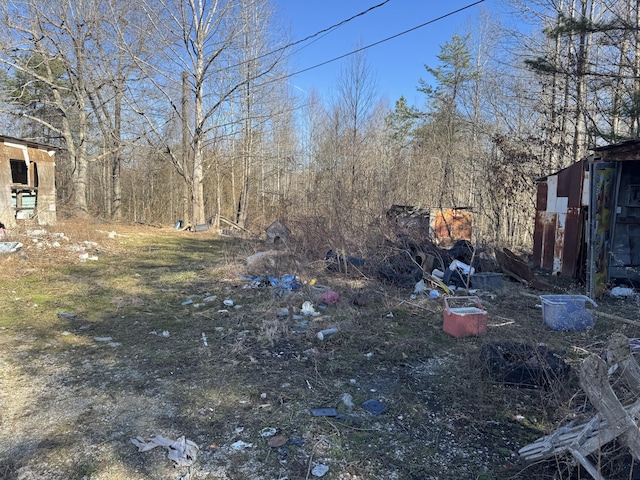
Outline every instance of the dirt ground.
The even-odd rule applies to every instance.
[[[530,464],[520,459],[517,450],[591,410],[576,378],[581,363],[589,354],[602,352],[611,334],[618,331],[631,338],[640,337],[639,308],[635,299],[603,297],[597,309],[633,322],[596,317],[594,328],[584,331],[554,331],[542,324],[540,293],[583,294],[583,287],[557,278],[545,278],[555,286],[548,291],[535,291],[505,279],[501,289],[476,292],[489,319],[486,335],[455,338],[443,332],[443,299],[393,285],[354,269],[346,273],[327,271],[321,258],[310,258],[285,246],[247,261],[252,255],[274,249],[259,240],[221,239],[211,232],[179,232],[168,227],[61,224],[53,228],[16,229],[5,240],[24,244],[18,252],[0,255],[0,363],[0,479],[220,479],[293,480],[314,478],[337,479],[576,479],[589,477],[571,458],[563,456]],[[481,354],[483,346],[515,341],[532,346],[545,345],[566,362],[571,372],[534,388],[506,384],[491,375]],[[606,478],[634,478],[629,454],[613,444],[597,460]],[[144,443],[159,436],[177,444],[140,451],[131,439]],[[329,289],[339,294],[339,302],[322,307],[322,297]],[[300,286],[291,292],[282,275],[295,273]],[[258,276],[272,276],[282,281],[279,289]],[[317,332],[334,328],[338,331],[319,340]]]

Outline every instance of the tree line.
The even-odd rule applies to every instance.
[[[391,204],[473,209],[477,241],[493,245],[530,246],[535,206],[535,180],[574,163],[595,146],[637,137],[640,120],[640,22],[638,2],[630,0],[503,0],[503,24],[480,8],[473,25],[441,45],[436,65],[425,65],[425,77],[415,80],[424,102],[411,106],[406,98],[386,99],[377,95],[375,69],[362,50],[344,60],[331,101],[321,99],[318,93],[295,94],[288,83],[293,41],[281,32],[285,31],[270,0],[9,0],[1,4],[0,101],[3,133],[59,147],[56,178],[60,208],[75,216],[90,215],[114,221],[171,223],[179,219],[196,225],[224,217],[247,229],[260,229],[279,217],[336,246],[359,245],[378,230]]]

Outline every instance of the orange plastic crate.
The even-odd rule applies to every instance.
[[[479,298],[475,296],[466,296],[464,297],[444,297],[443,330],[447,333],[455,337],[461,337],[486,334],[487,329],[487,311],[483,309],[482,305]]]

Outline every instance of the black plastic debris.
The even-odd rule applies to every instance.
[[[414,288],[416,283],[423,279],[423,269],[410,258],[407,255],[407,258],[392,259],[387,263],[381,266],[378,270],[378,277],[385,282],[391,283],[403,288]]]
[[[361,268],[365,265],[365,259],[353,256],[347,256],[337,253],[332,250],[329,250],[326,255],[325,258],[326,267],[329,271],[338,272],[342,271],[343,272],[347,270],[349,266]]]
[[[530,388],[548,388],[558,382],[566,381],[571,371],[570,367],[557,352],[551,351],[545,346],[535,346],[519,343],[492,343],[481,346],[480,359],[488,375],[496,381],[512,386]]]
[[[377,399],[372,399],[365,401],[362,405],[365,409],[374,415],[378,415],[386,411],[387,407]]]

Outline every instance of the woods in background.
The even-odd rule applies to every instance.
[[[425,65],[425,78],[414,79],[424,102],[411,106],[405,97],[388,99],[377,96],[375,68],[362,51],[346,58],[332,100],[321,99],[317,92],[294,94],[288,79],[292,39],[286,37],[269,0],[148,1],[144,0],[9,0],[1,5],[3,36],[0,46],[0,102],[2,133],[64,148],[57,158],[57,185],[60,209],[72,215],[89,215],[112,220],[171,224],[178,219],[198,224],[221,215],[246,228],[260,230],[277,218],[325,236],[333,246],[361,246],[384,221],[384,213],[392,204],[471,208],[475,215],[475,237],[484,243],[513,247],[531,245],[535,202],[535,178],[551,174],[583,157],[591,147],[637,137],[640,126],[640,22],[638,2],[629,0],[509,1],[518,30],[497,24],[479,9],[478,20],[467,35],[456,35],[441,46],[437,65]]]

